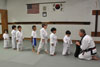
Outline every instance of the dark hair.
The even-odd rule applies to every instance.
[[[47,25],[48,24],[44,23],[43,22],[42,27],[47,26]]]
[[[6,29],[5,28],[4,33],[7,32],[8,34],[8,29]]]
[[[68,30],[67,29],[66,34],[70,34],[72,33]]]
[[[17,27],[18,29],[23,27],[20,26]]]
[[[52,27],[54,28],[51,28],[51,32],[56,31],[56,28]]]
[[[84,34],[86,34],[85,30],[84,29],[80,29],[80,32]]]
[[[32,27],[32,29],[36,27],[34,24]]]
[[[14,26],[13,24],[12,29],[16,28],[15,24]]]

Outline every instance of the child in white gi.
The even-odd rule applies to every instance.
[[[55,35],[56,33],[56,28],[52,28],[51,31],[52,33],[50,35],[50,55],[53,56],[55,55],[55,50],[57,42],[57,36]]]
[[[64,38],[63,39],[63,43],[64,41],[63,46],[63,50],[62,55],[66,56],[64,55],[69,54],[70,54],[70,45],[72,44],[71,37],[70,39],[71,32],[70,31],[66,31],[66,34]]]
[[[31,35],[32,48],[32,52],[35,52],[36,42],[37,37],[36,30],[36,26],[32,26],[32,30],[33,28]]]
[[[42,29],[40,31],[40,36],[41,38],[40,43],[38,49],[37,54],[40,54],[40,51],[43,46],[44,46],[46,54],[47,53],[48,54],[47,46],[48,34],[46,30],[47,28],[47,24],[42,24]]]
[[[12,48],[15,50],[17,48],[16,41],[16,26],[14,25],[13,24],[11,33],[12,37]]]
[[[10,40],[9,36],[8,31],[6,28],[3,35],[4,43],[4,48],[7,49],[9,48],[9,38]]]
[[[22,27],[20,26],[18,26],[18,32],[17,30],[16,35],[17,47],[17,51],[21,51],[20,50],[22,51],[23,49],[23,41],[24,39],[22,31],[21,32]]]

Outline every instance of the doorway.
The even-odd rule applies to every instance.
[[[0,9],[0,39],[4,38],[2,36],[5,29],[8,29],[8,19],[7,10],[4,10]]]

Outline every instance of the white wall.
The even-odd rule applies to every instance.
[[[6,1],[6,0],[0,0],[0,9],[6,9],[6,4],[7,6]]]
[[[0,0],[0,9],[6,9],[6,4],[7,6],[6,1],[6,0]],[[0,34],[2,33],[2,28],[0,24]],[[0,22],[1,24],[1,13],[0,15]]]
[[[26,4],[33,3],[52,1],[59,1],[57,0],[8,0],[7,2],[8,18],[9,22],[19,22],[23,21],[23,22],[27,21],[25,22],[30,21],[40,21],[44,22],[55,21],[87,21],[91,22],[91,25],[49,25],[48,30],[49,34],[51,32],[49,31],[51,27],[56,27],[58,29],[57,32],[58,30],[57,34],[59,39],[62,39],[64,36],[65,31],[67,30],[71,30],[72,32],[72,39],[77,40],[75,39],[80,39],[79,35],[78,37],[78,32],[80,28],[82,28],[86,29],[87,34],[91,35],[91,32],[94,31],[95,21],[95,16],[92,15],[92,10],[96,9],[96,1],[94,0],[66,0],[66,2],[67,3],[63,4],[63,8],[64,8],[62,12],[60,11],[56,11],[54,12],[52,8],[53,8],[52,5],[53,4],[40,4],[40,13],[38,14],[27,14],[27,8]],[[30,37],[31,31],[31,26],[33,25],[22,25],[23,27],[23,29],[25,37]],[[43,6],[47,6],[47,10],[48,16],[44,18],[45,17],[42,17]],[[38,29],[38,36],[39,34],[39,29],[42,27],[39,25],[37,25]],[[100,41],[100,38],[94,38],[94,40],[99,41]],[[9,25],[9,29],[11,32],[11,25]],[[99,30],[100,28],[100,23],[98,28]],[[58,0],[60,1],[62,0]]]

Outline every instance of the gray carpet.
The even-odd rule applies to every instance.
[[[35,54],[37,53],[32,53],[31,49],[31,45],[30,41],[26,40],[24,42],[24,51],[20,52],[18,52],[15,50],[10,49],[12,48],[8,49],[3,49],[3,41],[0,41],[0,67],[88,67],[86,66],[91,67],[99,67],[100,65],[100,61],[92,61],[94,60],[90,61],[80,60],[76,58],[74,58],[73,53],[74,55],[75,45],[76,44],[71,45],[71,55],[67,56],[63,56],[61,55],[62,51],[62,42],[59,42],[56,49],[57,55],[55,56],[50,56],[44,53],[44,51],[42,50],[40,55]],[[97,45],[98,53],[98,57],[100,54],[100,44],[96,44]]]

